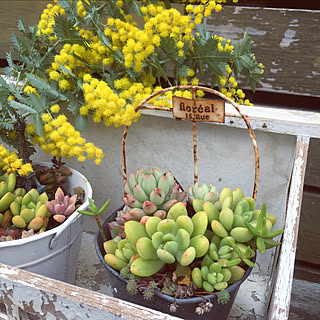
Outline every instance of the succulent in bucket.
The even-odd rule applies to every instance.
[[[20,189],[16,189],[16,196],[14,200],[10,205],[10,209],[13,215],[12,220],[13,225],[19,228],[23,228],[32,229],[36,231],[42,229],[43,232],[47,226],[50,215],[45,204],[48,199],[47,195],[45,192],[40,195],[36,189],[32,189],[25,193],[24,189]]]
[[[48,210],[53,216],[54,220],[60,223],[64,222],[67,216],[71,215],[75,210],[75,205],[77,198],[77,194],[75,194],[70,197],[68,195],[64,195],[63,191],[59,186],[55,193],[55,199],[51,201],[46,201],[46,205]]]
[[[15,173],[5,173],[0,178],[0,227],[5,230],[7,229],[10,234],[11,227],[39,231],[37,230],[44,231],[48,222],[49,216],[45,203],[48,199],[47,195],[45,192],[41,194],[34,188],[26,192],[25,188],[16,188],[16,177]]]
[[[122,218],[126,221],[133,220],[140,221],[141,218],[145,216],[155,216],[163,219],[170,208],[176,203],[185,200],[186,192],[180,190],[180,185],[175,180],[171,171],[166,172],[165,175],[156,165],[150,170],[146,170],[143,168],[138,169],[136,173],[131,173],[128,178],[124,187],[125,195],[123,198],[124,203],[131,209],[128,212],[124,214]]]
[[[48,166],[39,164],[33,165],[35,173],[40,184],[45,186],[45,189],[47,193],[52,192],[52,193],[56,191],[58,187],[61,187],[67,180],[70,175],[72,175],[72,172],[66,168],[62,167],[64,163],[61,163],[54,158],[52,160],[54,165],[50,167]]]

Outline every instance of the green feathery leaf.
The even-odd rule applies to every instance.
[[[30,55],[31,53],[31,49],[32,51],[31,46],[29,40],[22,35],[21,35],[19,39],[21,46],[21,50],[26,52],[27,55]]]
[[[26,73],[27,81],[35,87],[36,87],[38,91],[44,91],[48,94],[55,97],[60,99],[64,101],[68,100],[67,99],[64,95],[59,92],[55,90],[45,81],[39,77],[35,75],[28,73],[27,75]]]
[[[11,52],[7,52],[6,55],[6,57],[7,63],[10,69],[14,69],[14,65],[12,57]]]
[[[0,75],[0,86],[6,88],[10,87],[9,86],[7,82],[4,78],[4,77]]]
[[[7,131],[13,130],[13,121],[9,119],[8,119],[5,121],[0,120],[0,128],[2,128]]]
[[[194,68],[199,70],[200,74],[202,74],[205,72],[212,73],[216,76],[221,75],[225,72],[228,62],[231,57],[231,53],[224,51],[219,51],[217,46],[220,41],[211,36],[203,43],[203,38],[196,35],[194,45],[194,55],[192,58],[194,61]]]
[[[31,93],[29,97],[26,99],[29,101],[29,105],[31,105],[38,113],[42,113],[46,108],[47,107],[43,106],[40,100],[36,95],[35,93]]]
[[[18,36],[14,33],[13,32],[10,36],[12,44],[13,44],[16,50],[21,51],[21,47]]]
[[[54,32],[57,37],[63,42],[67,42],[69,43],[83,45],[85,48],[90,49],[89,45],[93,42],[89,39],[86,39],[79,34],[79,33],[74,26],[74,22],[68,19],[61,15],[55,15],[54,18],[55,23],[54,28]]]
[[[44,135],[43,134],[42,129],[42,124],[41,115],[38,113],[37,113],[33,115],[33,123],[35,131],[36,134],[40,136]]]
[[[12,106],[10,107],[16,108],[20,110],[26,111],[27,112],[31,114],[36,114],[37,112],[34,108],[22,103],[12,100],[10,100],[9,103]]]
[[[261,76],[262,72],[260,67],[251,51],[253,43],[252,39],[248,35],[246,31],[242,40],[234,43],[234,58],[232,64],[235,75],[241,74],[246,77],[246,83],[250,83],[251,89],[255,92],[256,83],[263,84],[259,78]]]
[[[79,113],[77,115],[76,113],[75,119],[76,127],[79,131],[83,131],[87,130],[88,122],[88,118],[83,116]]]
[[[68,106],[68,111],[69,111],[75,115],[79,113],[79,108],[80,110],[81,104],[75,99],[70,99],[70,102]]]
[[[67,74],[74,78],[76,78],[76,75],[70,70],[63,65],[64,64],[59,63],[59,66],[62,71]]]
[[[23,18],[21,16],[18,20],[18,30],[24,33],[26,33],[26,26]]]

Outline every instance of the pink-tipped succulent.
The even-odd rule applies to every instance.
[[[162,219],[165,219],[167,213],[172,206],[178,202],[183,201],[187,193],[181,190],[180,186],[175,179],[171,171],[166,172],[165,175],[156,165],[150,170],[145,170],[144,168],[140,168],[136,173],[132,173],[129,175],[124,187],[125,195],[123,198],[124,203],[130,209],[122,217],[123,221],[135,220],[140,221],[143,216],[156,216]]]
[[[64,195],[63,191],[59,186],[55,193],[55,199],[51,201],[47,201],[46,204],[48,211],[52,213],[53,215],[54,220],[60,223],[64,222],[67,216],[71,215],[75,210],[75,205],[77,198],[77,194],[74,195],[70,197],[68,195]]]

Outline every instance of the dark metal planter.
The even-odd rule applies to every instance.
[[[128,281],[120,276],[119,272],[110,267],[105,261],[104,258],[105,253],[103,245],[103,240],[99,231],[98,231],[95,237],[95,246],[98,257],[104,266],[107,272],[109,283],[112,288],[114,297],[137,304],[179,317],[192,320],[197,319],[218,319],[220,320],[227,319],[240,286],[246,279],[251,272],[252,268],[248,268],[241,280],[231,285],[226,289],[230,295],[230,301],[226,304],[218,304],[218,299],[216,295],[209,294],[203,297],[210,300],[213,305],[213,307],[211,311],[199,316],[195,313],[195,308],[204,300],[202,297],[198,297],[183,299],[175,299],[156,290],[155,291],[156,296],[149,300],[145,300],[142,294],[130,295],[127,291],[126,286]],[[112,238],[107,228],[107,224],[115,220],[117,213],[122,208],[119,208],[111,213],[103,222],[102,225],[108,240]],[[174,302],[178,307],[176,312],[170,312],[169,307]]]

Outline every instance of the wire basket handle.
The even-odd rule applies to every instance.
[[[172,108],[156,106],[144,106],[145,103],[157,96],[169,91],[185,89],[192,89],[192,95],[194,100],[196,90],[201,90],[209,92],[214,94],[220,97],[232,105],[238,112],[244,121],[248,129],[250,137],[251,137],[254,151],[255,159],[255,174],[253,191],[252,198],[256,201],[258,185],[260,164],[259,166],[259,155],[256,137],[249,121],[248,117],[242,113],[238,105],[231,99],[219,91],[214,89],[201,86],[183,85],[178,86],[174,86],[165,88],[154,93],[142,100],[135,110],[137,112],[141,109],[159,110],[168,111],[172,112]],[[127,180],[126,151],[126,142],[129,126],[126,126],[123,135],[122,146],[123,168],[123,179],[125,184]],[[198,179],[197,160],[197,153],[196,130],[196,122],[192,120],[193,128],[193,136],[194,158],[194,180],[196,183]]]

